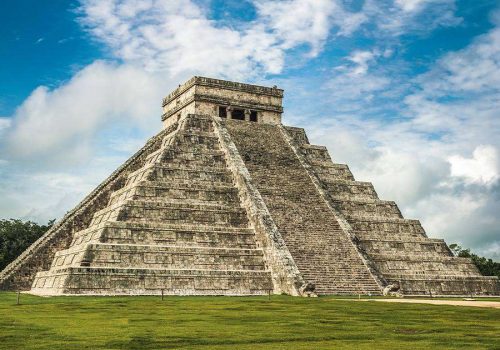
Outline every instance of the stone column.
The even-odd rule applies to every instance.
[[[227,110],[227,119],[232,119],[232,107],[230,106],[228,106],[226,110]]]
[[[245,109],[244,111],[245,117],[245,121],[250,121],[250,111],[249,109]]]

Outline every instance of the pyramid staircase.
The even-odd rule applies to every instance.
[[[320,295],[334,294],[341,295],[378,295],[382,293],[382,286],[366,265],[353,243],[342,229],[333,213],[314,185],[308,173],[282,134],[280,126],[241,122],[228,119],[225,124],[252,177],[253,183],[261,194],[298,268],[305,280],[314,284],[316,293]]]
[[[270,274],[266,267],[261,249],[257,247],[254,230],[250,226],[245,210],[241,205],[239,195],[218,140],[211,117],[190,116],[180,121],[178,127],[164,137],[160,148],[149,154],[143,167],[129,174],[124,186],[112,193],[107,206],[95,213],[89,227],[74,233],[70,248],[56,252],[49,271],[36,273],[31,292],[39,295],[80,294],[115,295],[128,294],[253,295],[266,294],[273,289]]]
[[[429,239],[419,221],[404,218],[395,202],[380,200],[372,184],[355,180],[347,165],[333,163],[325,146],[310,145],[303,128],[285,127],[292,140],[293,146],[299,151],[307,166],[320,184],[329,202],[336,212],[339,220],[344,222],[344,228],[353,235],[360,250],[372,263],[377,274],[384,280],[384,284],[398,286],[401,292],[407,295],[471,295],[496,295],[500,292],[498,278],[482,276],[471,260],[467,258],[455,257],[442,239]]]

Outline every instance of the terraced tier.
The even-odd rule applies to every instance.
[[[53,261],[51,268],[88,266],[93,267],[106,267],[127,268],[131,267],[152,269],[157,268],[172,269],[247,270],[264,270],[262,251],[258,249],[250,249],[207,247],[191,246],[191,247],[159,245],[142,245],[99,243],[93,243],[88,245],[71,248],[57,252]]]
[[[406,294],[440,294],[467,295],[471,293],[492,295],[500,293],[497,278],[483,278],[470,259],[454,257],[444,241],[428,238],[419,221],[404,219],[395,202],[379,200],[374,187],[369,183],[355,181],[353,175],[345,165],[333,163],[325,147],[309,145],[306,135],[302,136],[303,130],[296,128],[286,128],[296,148],[328,197],[330,204],[345,222],[344,228],[354,234],[358,246],[372,263],[377,273],[382,275],[387,284],[393,283],[400,286],[400,291]]]
[[[211,118],[195,116],[190,116],[180,122],[177,132],[166,137],[159,149],[149,154],[143,167],[129,174],[124,186],[112,193],[107,206],[95,212],[89,226],[85,229],[75,233],[70,247],[56,253],[49,271],[37,274],[31,293],[46,295],[63,294],[157,294],[162,292],[166,294],[229,295],[266,294],[273,288],[261,249],[257,247],[255,231],[250,227],[246,210],[242,207],[237,188],[227,167],[225,157],[214,131]]]
[[[405,274],[391,274],[387,273],[386,276],[388,283],[399,285],[406,295],[422,295],[445,296],[455,295],[459,296],[488,295],[498,295],[498,277],[482,276],[476,274],[473,276],[465,276],[461,274],[453,275],[443,275],[439,274],[432,276],[431,275],[421,276],[413,273]]]
[[[41,295],[70,295],[74,294],[87,295],[152,295],[156,294],[175,295],[264,295],[269,293],[273,288],[269,278],[269,273],[264,271],[228,271],[182,269],[176,270],[156,269],[112,268],[68,267],[70,268],[56,269],[38,273],[34,281],[31,293]]]
[[[242,228],[223,226],[195,225],[164,223],[147,223],[108,221],[101,226],[80,231],[75,234],[72,245],[75,246],[87,243],[91,241],[97,241],[105,243],[129,244],[169,244],[176,243],[182,246],[221,246],[231,248],[256,248],[255,235],[253,230],[249,228]]]

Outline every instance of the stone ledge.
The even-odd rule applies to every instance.
[[[164,106],[176,99],[176,98],[195,85],[220,88],[236,91],[242,91],[256,94],[273,96],[276,97],[283,97],[283,89],[265,87],[256,85],[241,83],[223,80],[204,77],[199,76],[195,76],[166,96],[162,102],[162,106]]]

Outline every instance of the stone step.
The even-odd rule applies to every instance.
[[[215,149],[207,149],[204,147],[196,147],[199,145],[191,145],[181,144],[173,146],[158,149],[157,151],[153,152],[146,157],[148,163],[161,162],[169,162],[173,160],[184,161],[196,161],[205,162],[213,160],[216,161],[224,161],[224,153],[219,148]]]
[[[370,286],[362,287],[363,286],[357,287],[352,287],[348,285],[337,285],[339,286],[324,287],[322,286],[316,289],[315,292],[318,295],[367,295],[374,296],[383,294],[379,289],[370,288]]]
[[[161,269],[88,268],[69,267],[63,269],[40,272],[36,275],[31,293],[41,295],[87,294],[92,295],[143,295],[153,294],[178,295],[267,295],[273,288],[270,273],[265,271],[209,270]]]
[[[226,163],[223,158],[219,158],[213,157],[206,159],[183,159],[175,157],[171,159],[162,160],[161,164],[164,165],[176,168],[193,169],[205,170],[207,168],[211,170],[226,170]]]
[[[213,121],[211,117],[207,116],[196,115],[196,116],[192,115],[187,117],[185,122],[184,129],[186,131],[191,131],[191,132],[195,131],[210,132],[210,133],[214,132]]]
[[[450,255],[451,253],[443,240],[434,240],[422,237],[422,240],[390,240],[384,239],[360,240],[360,245],[364,250],[370,254],[397,254],[402,251],[411,252],[419,256],[434,255]]]
[[[372,232],[392,234],[412,234],[425,236],[425,231],[418,220],[399,218],[375,217],[359,217],[348,220],[356,234],[361,238],[365,232],[371,234]]]
[[[302,144],[299,148],[300,151],[305,157],[309,162],[317,162],[329,164],[333,164],[327,149],[325,146],[314,145],[310,144]]]
[[[178,137],[184,140],[192,139],[193,138],[197,140],[202,140],[206,139],[211,141],[208,142],[217,141],[217,145],[218,143],[219,139],[218,135],[214,132],[213,131],[209,132],[192,129],[192,130],[185,129],[183,130],[179,130],[177,134]]]
[[[170,142],[166,141],[162,146],[166,146],[170,144],[174,145],[176,149],[189,151],[190,150],[205,150],[218,149],[220,148],[219,139],[217,135],[212,132],[208,132],[193,130],[194,131],[184,130],[179,130],[176,135],[174,142]]]
[[[132,199],[123,202],[123,205],[131,207],[132,206],[147,209],[159,209],[157,208],[166,209],[190,209],[197,210],[239,212],[243,211],[243,210],[239,203],[235,204],[231,203],[220,203],[213,201],[206,201],[193,198],[179,199],[163,197],[152,197],[154,198],[138,199]]]
[[[193,169],[182,166],[178,166],[155,164],[138,170],[130,174],[127,181],[126,185],[148,179],[151,180],[169,180],[178,179],[192,181],[204,181],[216,183],[232,183],[232,176],[228,169],[212,168],[207,167],[200,169]]]
[[[79,247],[58,251],[55,255],[51,268],[59,268],[65,266],[115,267],[120,268],[132,267],[139,268],[187,269],[232,270],[265,270],[262,249],[246,249],[199,247],[184,247],[164,245],[141,245],[98,243],[91,243]]]
[[[322,183],[327,193],[328,193],[332,200],[336,201],[343,200],[354,200],[361,201],[365,200],[369,201],[378,199],[377,194],[372,184],[368,182],[363,182],[350,180],[340,179],[330,179],[327,181],[323,181]]]
[[[478,275],[479,273],[477,269],[470,259],[446,256],[431,256],[433,257],[384,255],[378,254],[370,254],[370,256],[377,265],[379,271],[384,274],[402,273],[406,274],[411,272],[417,276],[432,275],[454,275],[458,274],[469,275]]]
[[[209,202],[182,200],[174,200],[163,199],[159,200],[129,200],[112,205],[95,213],[90,226],[98,225],[103,222],[110,220],[115,221],[152,222],[186,223],[197,224],[226,224],[229,226],[246,227],[248,220],[245,212],[240,206],[222,205],[218,203],[213,204]]]
[[[441,296],[458,295],[462,296],[479,295],[500,295],[500,284],[498,277],[476,276],[451,275],[433,275],[419,276],[412,274],[386,274],[385,276],[389,284],[398,284],[405,295],[426,295]]]
[[[372,259],[376,261],[396,261],[419,262],[436,262],[452,264],[468,264],[473,265],[472,261],[470,258],[451,256],[446,256],[440,255],[434,256],[424,257],[417,255],[410,251],[401,251],[395,254],[371,254]]]
[[[334,201],[333,205],[346,217],[348,221],[356,220],[358,218],[362,219],[375,217],[378,218],[385,218],[404,219],[396,203],[392,201],[378,200],[380,199],[372,200],[360,200],[348,199],[350,200]]]
[[[193,160],[219,159],[223,160],[225,155],[223,151],[219,149],[201,150],[193,149],[191,145],[188,150],[183,150],[178,147],[164,151],[164,159],[172,159]]]
[[[300,146],[305,144],[309,144],[309,141],[304,129],[303,128],[288,126],[283,126],[284,128],[292,139],[296,146]]]
[[[397,244],[404,243],[438,244],[445,243],[443,239],[429,238],[418,233],[396,233],[388,232],[366,231],[358,231],[356,235],[360,242],[379,242],[382,244],[393,242]]]
[[[183,180],[177,179],[173,181],[143,181],[126,186],[115,192],[111,195],[109,204],[113,204],[128,199],[142,199],[158,197],[163,197],[173,199],[194,199],[204,201],[215,201],[223,203],[239,203],[239,198],[237,189],[231,184],[227,184],[211,183],[207,181],[203,182],[190,182]]]
[[[318,176],[320,180],[325,181],[331,181],[339,179],[355,181],[354,177],[349,168],[346,164],[329,163],[321,162],[308,162],[313,168],[315,172]]]
[[[136,208],[143,211],[157,209],[173,209],[200,210],[222,211],[227,210],[231,212],[238,211],[242,211],[240,206],[229,205],[205,201],[201,201],[196,199],[183,199],[183,200],[164,198],[150,198],[146,199],[130,199],[117,203],[112,204],[102,209],[95,212],[91,225],[98,224],[113,217],[117,217],[122,212],[124,208]]]
[[[255,234],[253,230],[249,228],[239,228],[223,226],[189,225],[178,225],[162,223],[138,223],[118,221],[109,221],[98,227],[92,227],[75,233],[71,246],[78,246],[93,241],[97,242],[123,244],[162,244],[186,246],[201,246],[227,248],[237,248],[252,249],[256,247]]]

